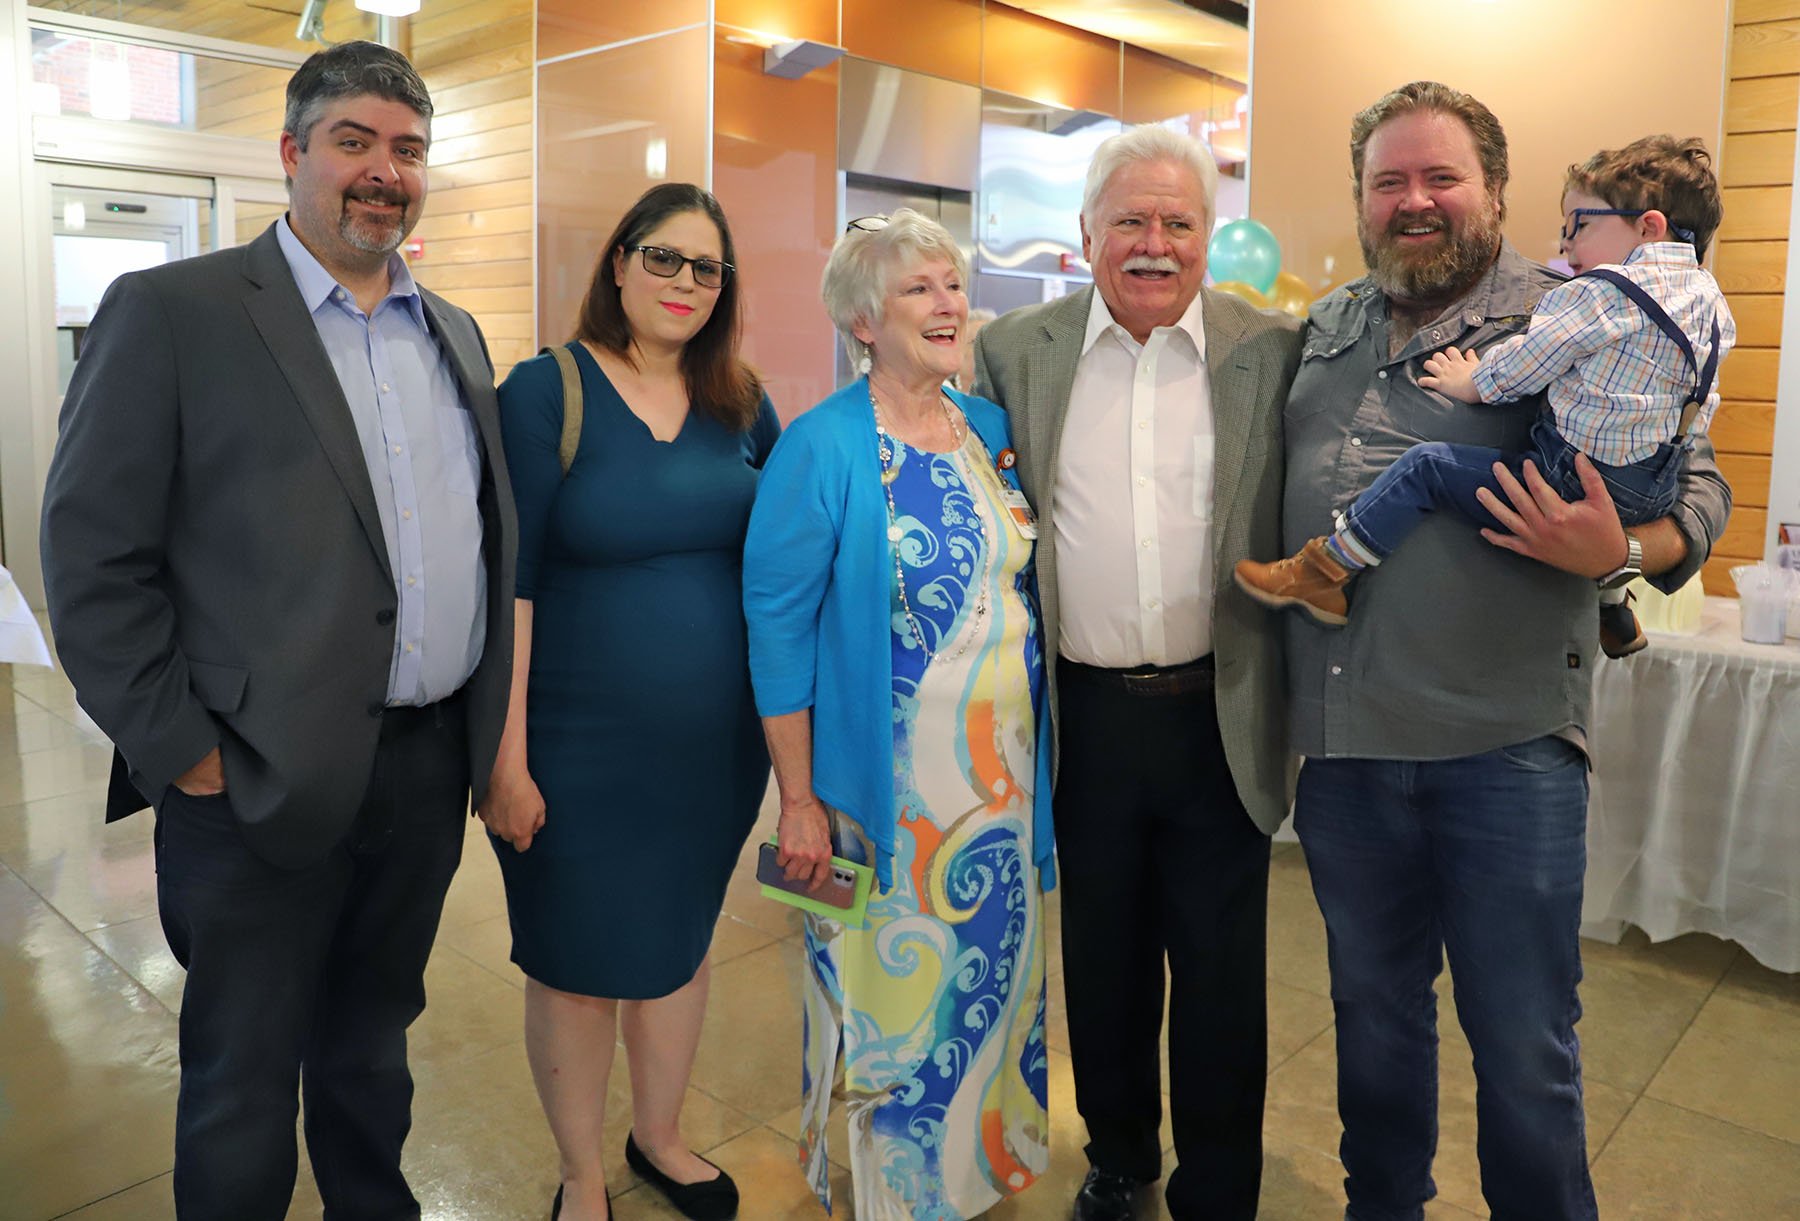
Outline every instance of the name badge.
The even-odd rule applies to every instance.
[[[1007,486],[1002,488],[1002,500],[1015,526],[1022,537],[1028,540],[1036,540],[1039,536],[1036,518],[1022,490]]]

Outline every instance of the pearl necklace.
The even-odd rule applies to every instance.
[[[878,452],[882,468],[881,479],[888,509],[888,537],[894,553],[895,577],[905,619],[912,637],[926,657],[928,665],[937,659],[937,655],[928,645],[909,599],[898,545],[905,535],[899,524],[892,486],[899,473],[893,465],[895,455],[890,441],[897,439],[887,425],[878,399],[871,384],[870,396],[877,427]],[[994,549],[988,537],[985,517],[977,510],[975,520],[982,539],[983,567],[976,602],[970,613],[970,629],[978,628],[987,615]],[[962,451],[973,434],[959,426],[946,397],[940,393],[939,400],[956,446],[954,453]],[[964,632],[963,644],[948,657],[953,660],[963,655],[978,632],[971,630]],[[973,499],[978,490],[971,486],[969,490]]]

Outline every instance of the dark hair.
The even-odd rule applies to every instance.
[[[1602,150],[1583,162],[1569,166],[1564,191],[1573,190],[1599,199],[1614,208],[1632,211],[1658,210],[1665,215],[1671,230],[1671,240],[1682,240],[1672,232],[1681,228],[1692,232],[1696,257],[1703,257],[1724,216],[1720,188],[1711,166],[1711,158],[1700,138],[1677,139],[1666,134],[1643,137],[1618,150]]]
[[[724,263],[735,265],[724,281],[710,317],[683,349],[681,366],[691,404],[736,431],[746,431],[756,419],[762,395],[760,381],[738,355],[742,333],[741,300],[733,239],[723,211],[713,195],[692,183],[667,183],[649,189],[623,216],[602,251],[580,312],[576,336],[630,362],[632,337],[615,271],[615,256],[624,255],[671,216],[699,211],[714,223],[720,235]]]
[[[1474,140],[1487,189],[1504,212],[1504,191],[1509,179],[1507,138],[1496,116],[1473,96],[1434,81],[1415,81],[1393,90],[1356,115],[1352,121],[1350,147],[1353,171],[1353,194],[1360,199],[1366,147],[1375,130],[1391,119],[1418,111],[1432,111],[1456,117],[1467,126]]]
[[[283,131],[293,136],[302,152],[307,148],[310,132],[329,103],[341,98],[371,94],[408,106],[429,125],[434,109],[427,88],[409,61],[399,52],[370,41],[350,41],[312,54],[295,72],[286,86],[286,105]]]

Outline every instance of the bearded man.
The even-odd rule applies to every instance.
[[[312,55],[290,79],[280,153],[292,197],[287,214],[249,244],[121,277],[108,291],[89,330],[64,404],[41,524],[45,575],[57,648],[83,706],[116,744],[108,821],[154,805],[159,915],[172,952],[184,968],[173,1188],[180,1221],[277,1221],[286,1216],[296,1174],[295,1113],[303,1080],[306,1141],[326,1216],[399,1219],[421,1215],[400,1168],[412,1097],[404,1032],[424,1006],[423,973],[462,844],[473,775],[479,798],[496,752],[510,681],[516,524],[500,448],[492,366],[473,318],[414,283],[397,251],[424,206],[432,105],[421,78],[397,51],[355,41]]]
[[[1431,515],[1401,550],[1357,580],[1348,628],[1330,632],[1302,616],[1286,617],[1292,747],[1304,757],[1294,819],[1328,930],[1348,1217],[1364,1221],[1419,1219],[1430,1196],[1437,1131],[1436,979],[1448,954],[1460,1020],[1474,1052],[1483,1193],[1495,1219],[1554,1221],[1597,1216],[1586,1156],[1577,1024],[1591,664],[1596,648],[1595,581],[1635,566],[1672,590],[1701,566],[1729,514],[1730,494],[1703,439],[1692,454],[1673,516],[1625,532],[1594,467],[1578,459],[1587,499],[1565,504],[1529,466],[1524,484],[1501,477],[1510,505],[1483,492],[1484,503],[1512,533],[1475,532],[1453,515]],[[1359,233],[1369,274],[1314,305],[1284,419],[1287,466],[1283,527],[1289,552],[1319,533],[1409,445],[1434,440],[1523,450],[1540,400],[1512,406],[1466,405],[1419,386],[1424,358],[1449,345],[1481,351],[1526,328],[1536,301],[1559,277],[1525,259],[1500,235],[1508,173],[1506,139],[1497,118],[1475,98],[1434,82],[1414,82],[1390,93],[1353,119],[1351,154]]]

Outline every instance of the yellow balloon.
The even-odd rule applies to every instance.
[[[1279,273],[1268,294],[1269,301],[1274,307],[1298,318],[1306,318],[1315,293],[1303,278],[1293,273],[1284,271]]]
[[[1258,308],[1269,308],[1271,303],[1268,297],[1249,284],[1239,281],[1224,281],[1213,284],[1214,290],[1237,296]]]

